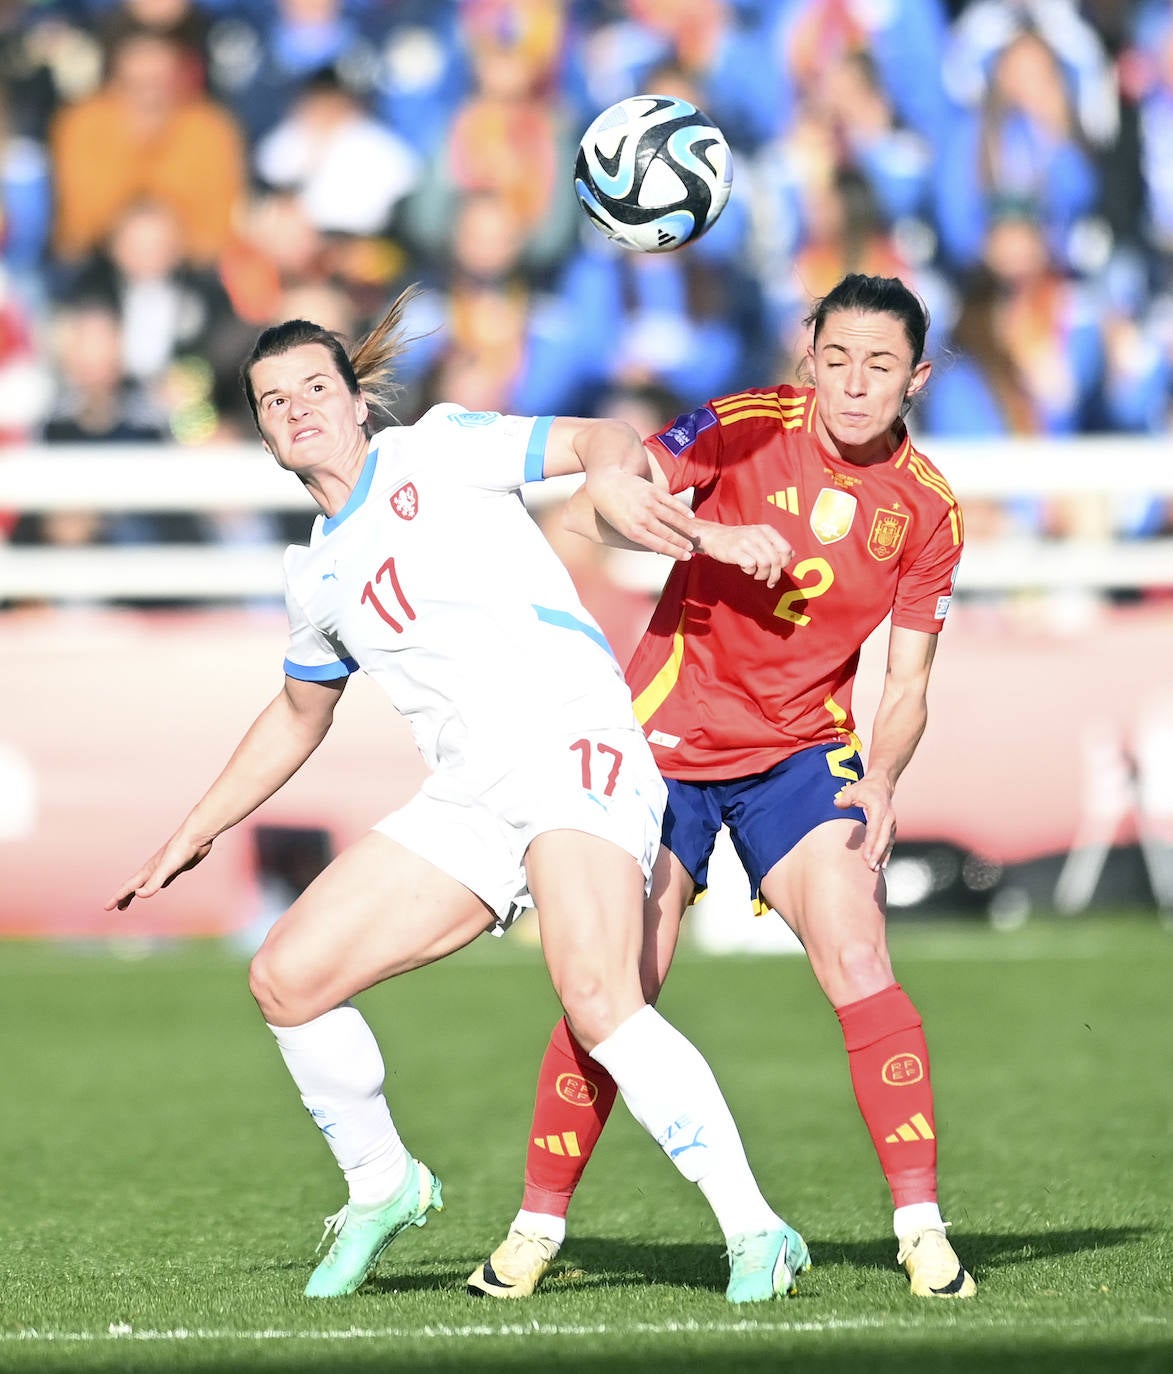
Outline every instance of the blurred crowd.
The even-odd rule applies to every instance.
[[[937,373],[911,422],[918,438],[974,436],[1167,433],[1173,385],[1173,0],[322,0],[0,0],[0,443],[207,443],[251,436],[236,369],[260,327],[298,315],[356,337],[409,281],[428,287],[415,307],[400,418],[411,420],[436,399],[515,413],[624,414],[646,432],[716,393],[793,378],[809,303],[849,270],[902,276],[930,305]],[[580,133],[606,104],[645,90],[688,97],[722,127],[734,149],[734,194],[707,237],[678,254],[636,255],[613,248],[577,209],[571,175]],[[172,516],[9,518],[4,535],[20,542],[96,543],[252,537],[257,527]],[[1125,535],[1166,531],[1167,503],[1141,500],[1120,516]],[[1053,510],[1028,502],[999,512],[1008,525],[1045,529]]]

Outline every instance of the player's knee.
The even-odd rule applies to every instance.
[[[271,1024],[298,1025],[306,1023],[328,1008],[320,1004],[322,1000],[310,979],[299,975],[296,967],[274,950],[262,946],[251,962],[249,970],[249,988],[265,1020]]]
[[[571,979],[559,989],[559,995],[568,1023],[575,1038],[589,1051],[612,1034],[622,1022],[643,1004],[643,998],[635,989],[620,994],[612,984],[602,977],[579,974]]]
[[[827,970],[828,978],[819,980],[825,984],[832,978],[838,990],[838,998],[857,1000],[881,991],[893,982],[893,974],[885,943],[881,940],[865,940],[848,941],[831,952],[830,966]]]

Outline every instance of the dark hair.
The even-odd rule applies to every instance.
[[[914,368],[921,360],[930,323],[929,311],[921,299],[898,278],[853,273],[846,276],[829,292],[815,303],[804,323],[813,326],[813,342],[816,346],[825,322],[831,314],[843,311],[857,311],[890,314],[901,323],[913,354],[912,361]]]
[[[335,367],[352,395],[365,397],[376,420],[393,419],[392,406],[401,388],[394,378],[394,365],[409,341],[403,335],[401,327],[406,308],[419,293],[419,287],[413,284],[400,293],[379,322],[357,346],[349,351],[339,334],[309,321],[296,318],[267,328],[259,336],[240,370],[241,381],[255,424],[260,427],[255,393],[252,382],[252,370],[258,361],[281,355],[303,345],[319,344],[327,350]],[[365,430],[372,432],[369,418]]]

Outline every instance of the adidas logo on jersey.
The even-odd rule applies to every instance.
[[[767,495],[766,499],[768,503],[795,515],[799,514],[799,506],[797,486],[791,486],[785,489]]]

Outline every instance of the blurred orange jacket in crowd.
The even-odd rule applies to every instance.
[[[137,200],[161,200],[173,207],[183,228],[187,255],[195,262],[210,263],[226,243],[233,213],[245,190],[246,156],[242,137],[231,114],[183,80],[183,53],[167,49],[167,40],[137,35],[115,59],[113,75],[98,92],[62,110],[51,130],[51,149],[56,196],[55,249],[61,258],[75,261],[102,243],[123,212]]]

